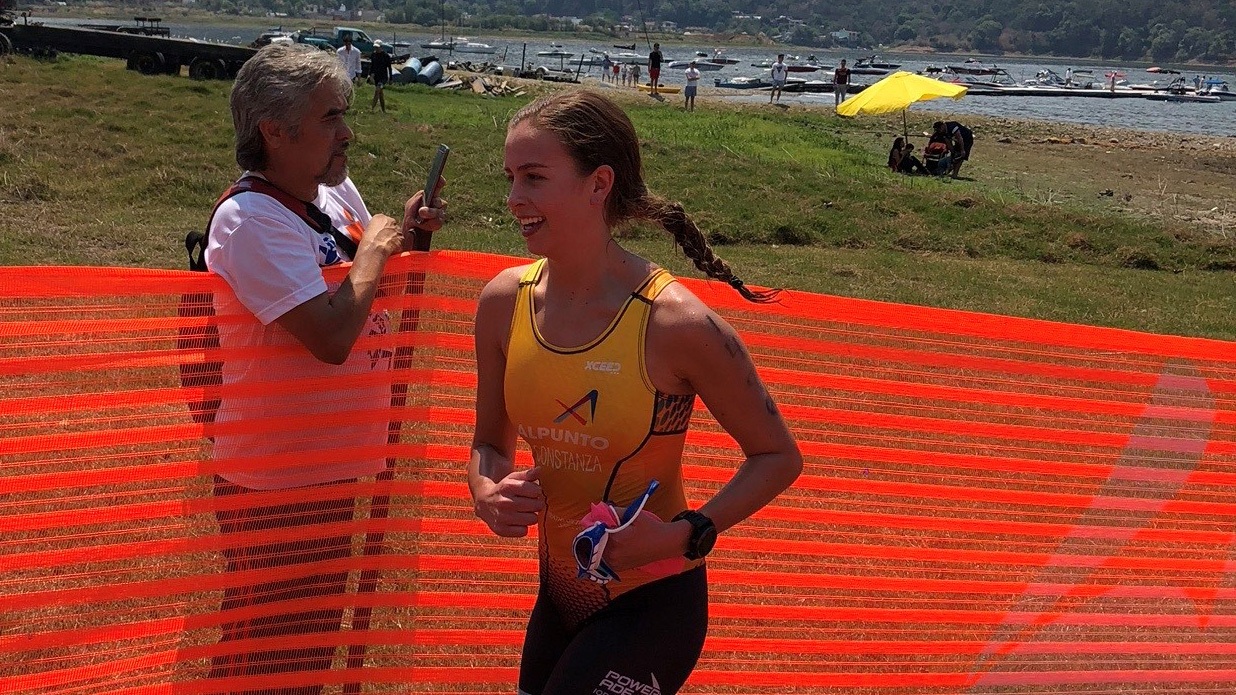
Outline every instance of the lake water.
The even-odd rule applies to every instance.
[[[1170,132],[1236,137],[1236,100],[1213,103],[1178,103],[1133,99],[1102,99],[1079,97],[1027,97],[970,95],[960,100],[939,99],[917,108],[952,114],[976,114]],[[1062,75],[1067,67],[1091,69],[1099,76],[1113,69],[1126,73],[1130,82],[1149,82],[1158,76],[1145,72],[1145,66],[1087,61],[1037,58],[1009,59],[985,57],[986,64],[1005,68],[1018,82],[1034,76],[1038,70],[1048,68]],[[786,47],[733,47],[723,52],[740,63],[703,75],[702,84],[711,85],[713,79],[764,74],[768,71],[750,65],[754,62],[774,59],[778,50],[806,59],[813,49]],[[559,60],[536,58],[536,51],[548,49],[548,41],[527,40],[470,35],[471,40],[494,45],[503,64],[518,65],[523,54],[526,60],[559,68]],[[248,44],[260,30],[196,23],[166,23],[173,35],[208,40]],[[881,56],[887,61],[901,64],[903,70],[918,71],[930,65],[960,64],[965,56],[934,56],[888,53]],[[389,33],[366,29],[373,38],[413,42],[413,56],[426,52],[418,44],[437,38],[436,34],[400,32],[393,24]],[[833,95],[785,94],[783,102],[831,110]],[[612,43],[565,39],[558,42],[578,57],[592,49],[618,52]],[[691,58],[696,50],[712,52],[713,46],[703,42],[696,47],[688,43],[668,45],[663,51],[667,60]],[[1200,74],[1225,79],[1236,87],[1236,71],[1231,68],[1187,69],[1186,77]],[[814,51],[821,63],[830,65],[845,57],[852,63],[864,52]],[[662,80],[668,84],[682,84],[682,71],[664,71]],[[830,79],[832,75],[820,72],[795,74],[806,79]],[[879,80],[879,76],[854,75],[853,82],[866,84]],[[487,57],[473,54],[456,54],[452,58],[481,62]],[[636,43],[636,52],[646,54],[649,48],[643,38],[626,40]],[[308,26],[310,22],[295,19],[284,24],[288,28]],[[744,95],[736,91],[733,99],[759,101],[758,95]],[[82,20],[48,19],[47,23],[74,24]]]

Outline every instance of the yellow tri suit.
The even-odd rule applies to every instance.
[[[508,414],[541,470],[540,479],[547,505],[539,520],[540,583],[571,629],[617,597],[656,578],[635,568],[619,571],[620,580],[603,585],[579,577],[571,545],[592,503],[604,501],[624,508],[644,492],[651,478],[661,484],[644,508],[667,521],[686,508],[681,471],[681,458],[695,395],[662,395],[652,384],[645,368],[645,337],[653,300],[675,279],[663,268],[652,272],[626,302],[608,327],[588,344],[569,348],[550,344],[536,328],[533,292],[545,264],[543,259],[529,266],[521,278],[510,330],[504,388]],[[684,571],[703,563],[684,561]]]

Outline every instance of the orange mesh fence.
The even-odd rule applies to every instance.
[[[465,482],[475,380],[470,327],[479,290],[490,277],[519,259],[437,251],[393,259],[377,304],[388,330],[361,337],[362,367],[297,371],[298,347],[238,348],[227,336],[259,328],[240,312],[228,312],[226,287],[214,276],[183,272],[101,268],[4,268],[0,317],[0,693],[134,695],[230,693],[513,693],[524,624],[537,587],[534,541],[497,539],[473,516]],[[721,283],[685,282],[740,330],[807,458],[803,477],[774,504],[723,536],[711,561],[711,628],[704,654],[684,693],[1236,693],[1236,467],[1236,344],[795,293],[770,307],[748,305]],[[729,479],[741,456],[701,405],[693,418],[685,465],[689,496],[698,505]],[[245,490],[218,478],[273,468],[297,476],[317,467],[376,461],[383,473],[299,489]],[[235,382],[231,365],[265,370],[263,379]]]

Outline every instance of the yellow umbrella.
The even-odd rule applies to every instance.
[[[908,107],[917,102],[944,97],[959,99],[967,93],[967,87],[950,83],[904,71],[898,71],[867,87],[854,96],[847,99],[835,109],[839,115],[852,117],[862,114],[874,115],[901,111],[903,115],[903,130],[908,131],[906,124],[905,111]]]

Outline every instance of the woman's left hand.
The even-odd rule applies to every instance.
[[[614,570],[620,573],[626,569],[641,567],[655,561],[680,556],[685,552],[690,529],[689,524],[682,522],[666,522],[649,512],[639,514],[628,527],[609,536],[604,554],[605,561]]]

